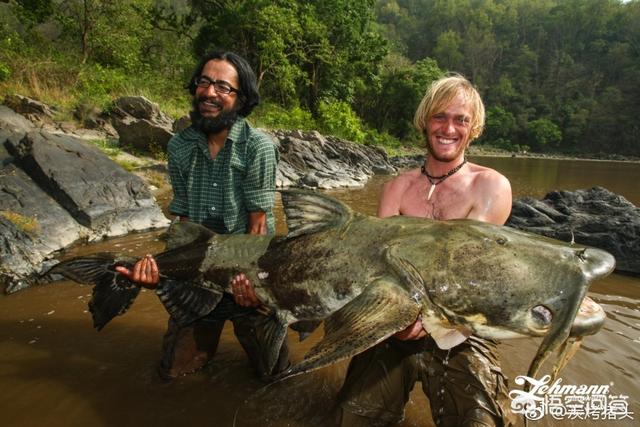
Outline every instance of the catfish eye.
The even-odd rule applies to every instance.
[[[496,240],[496,243],[500,244],[498,245],[503,245],[507,243],[507,239],[502,237],[498,237]]]
[[[546,326],[550,325],[553,318],[552,312],[546,307],[542,305],[538,305],[531,309],[532,316],[536,322],[541,326]]]

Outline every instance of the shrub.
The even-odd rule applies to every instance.
[[[250,117],[256,126],[273,129],[286,129],[290,130],[295,129],[308,130],[312,130],[316,129],[316,124],[310,112],[303,109],[298,106],[288,109],[283,108],[277,105],[269,103],[259,105]]]
[[[11,71],[7,65],[2,63],[0,63],[0,82],[8,80],[11,75]]]
[[[94,63],[83,68],[79,75],[78,84],[76,88],[78,95],[83,98],[84,102],[88,102],[101,108],[105,109],[110,105],[113,98],[124,90],[128,78],[124,71],[119,69],[110,69]]]
[[[330,103],[322,101],[318,107],[318,123],[319,131],[325,134],[332,135],[362,144],[365,140],[366,134],[362,127],[362,122],[348,104],[344,102],[336,102]]]
[[[527,131],[529,142],[532,148],[542,151],[549,148],[557,148],[562,140],[562,133],[559,127],[555,123],[550,120],[545,118],[541,118],[528,123],[528,127]]]

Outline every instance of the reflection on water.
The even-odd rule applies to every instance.
[[[160,355],[161,340],[168,316],[152,292],[143,291],[128,314],[113,320],[102,332],[93,331],[86,305],[91,293],[91,287],[63,282],[26,290],[0,300],[0,412],[3,426],[59,425],[64,426],[166,426],[185,425],[230,426],[234,423],[238,426],[331,426],[335,393],[339,387],[346,367],[343,363],[267,387],[253,376],[241,349],[228,324],[223,333],[218,353],[212,364],[203,371],[168,384],[158,380],[154,370]],[[638,386],[640,354],[640,279],[615,274],[592,285],[590,296],[604,307],[608,316],[604,329],[596,335],[586,338],[581,349],[562,374],[563,384],[610,385],[611,393],[628,395],[629,409],[640,416],[640,390]],[[515,196],[541,196],[551,189],[574,189],[602,185],[639,205],[640,196],[632,181],[640,175],[640,165],[605,162],[573,162],[544,160],[477,158],[476,162],[499,169],[511,179]],[[159,252],[163,245],[156,232],[128,236],[70,250],[66,256],[105,251],[117,251],[133,255]],[[523,339],[504,342],[500,347],[504,370],[511,379],[525,373],[540,341]],[[364,189],[329,192],[361,212],[375,215],[378,192],[388,177],[375,177]],[[407,417],[400,426],[431,426],[426,398],[417,386],[407,407]],[[600,425],[625,426],[639,425],[637,421],[554,420],[549,416],[531,426],[585,426]],[[322,332],[318,331],[301,344],[293,333],[289,337],[293,358],[298,359],[319,339]],[[285,230],[279,207],[279,231]]]
[[[511,181],[514,197],[530,197],[541,198],[548,192],[552,190],[568,190],[585,189],[597,186],[602,186],[613,192],[621,195],[636,206],[640,206],[640,186],[636,184],[640,173],[640,164],[636,163],[603,161],[569,160],[526,158],[492,157],[472,157],[472,161],[482,165],[496,169],[505,175]]]

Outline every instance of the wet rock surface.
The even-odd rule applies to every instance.
[[[507,222],[509,226],[564,241],[587,245],[606,250],[616,257],[616,270],[627,273],[640,274],[640,209],[621,196],[601,187],[595,187],[590,189],[571,191],[551,191],[541,200],[530,198],[525,198],[514,201],[511,215]]]
[[[82,140],[69,135],[53,134],[35,127],[21,116],[6,107],[0,107],[0,282],[10,293],[27,285],[46,268],[46,260],[55,252],[80,239],[96,240],[103,237],[127,234],[132,231],[163,227],[169,222],[164,216],[142,180],[123,169],[96,148]]]

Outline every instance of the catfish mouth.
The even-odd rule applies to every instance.
[[[606,318],[606,314],[603,308],[589,297],[585,297],[582,302],[572,325],[570,333],[570,337],[581,337],[595,334],[601,329],[604,324]]]
[[[582,298],[576,298],[573,307],[569,307],[564,313],[557,313],[557,320],[550,325],[549,330],[540,346],[536,355],[529,368],[527,376],[535,378],[540,369],[542,364],[550,353],[560,348],[560,353],[553,372],[554,380],[560,371],[575,353],[584,336],[594,334],[601,329],[606,318],[605,310],[590,298],[583,294]],[[546,320],[546,310],[535,307],[537,318]]]
[[[593,300],[587,296],[582,301],[577,314],[572,324],[570,334],[571,337],[581,337],[595,334],[601,329],[606,318],[606,314],[603,308]],[[531,318],[532,322],[531,329],[542,334],[547,332],[550,327],[553,320],[553,313],[550,309],[543,305],[536,305],[531,310]]]

